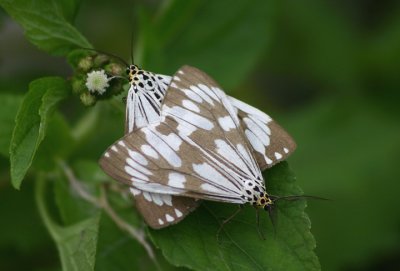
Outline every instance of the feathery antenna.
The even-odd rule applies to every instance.
[[[80,49],[92,51],[109,56],[110,57],[112,57],[118,60],[122,63],[127,67],[129,67],[129,64],[122,58],[116,55],[99,50],[95,49],[82,47],[77,47]]]
[[[132,27],[131,35],[131,39],[130,44],[131,50],[130,54],[131,52],[131,64],[135,64],[134,59],[134,45],[133,47],[134,39],[134,28]]]
[[[316,196],[306,195],[290,195],[288,196],[275,196],[273,197],[273,201],[282,200],[286,200],[290,201],[292,200],[309,199],[326,200],[331,200],[326,198]]]

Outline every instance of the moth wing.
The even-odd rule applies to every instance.
[[[145,192],[131,187],[130,191],[135,200],[137,210],[139,211],[147,224],[151,227],[157,229],[165,227],[180,221],[198,206],[199,201],[191,198],[174,196],[163,194]],[[129,89],[126,101],[126,108],[125,133],[131,132],[135,129],[145,126],[157,120],[153,118],[160,115],[161,109],[161,101],[164,99],[165,91],[171,80],[171,77],[154,73],[154,89],[145,91],[146,92],[135,90],[133,86]]]
[[[191,212],[196,209],[200,202],[199,200],[192,199],[192,198],[168,195],[168,194],[151,193],[132,188],[129,190],[135,198],[136,207],[143,217],[145,221],[151,228],[158,229],[163,228],[181,221]]]
[[[137,84],[134,87],[132,84],[129,90],[126,101],[126,110],[125,131],[130,132],[135,129],[143,127],[150,123],[153,123],[159,121],[160,111],[163,98],[165,95],[166,90],[171,80],[171,77],[163,75],[146,72],[146,75],[137,75],[142,81]],[[143,76],[152,77],[152,86],[148,85],[145,80],[142,80]],[[141,83],[143,87],[138,86],[139,83]]]
[[[176,195],[236,203],[244,203],[243,192],[244,182],[251,180],[261,184],[262,178],[260,170],[247,146],[247,141],[239,128],[239,121],[231,104],[225,94],[212,79],[197,69],[185,66],[177,72],[179,77],[175,75],[167,93],[162,110],[162,121],[142,128],[125,136],[122,140],[110,147],[101,159],[100,163],[106,173],[120,181],[147,192]]]
[[[177,126],[173,119],[169,118],[160,123],[147,126],[124,136],[123,139],[112,145],[105,153],[100,160],[100,164],[104,171],[113,178],[130,186],[146,192],[185,196],[221,201],[242,203],[240,186],[232,184],[223,171],[222,163],[211,156],[204,156],[203,152],[180,137],[170,126]]]
[[[263,170],[269,168],[278,163],[284,160],[294,152],[296,148],[296,143],[286,131],[268,115],[256,108],[250,105],[232,97],[228,97],[235,108],[243,130],[254,151],[255,157],[259,166]]]

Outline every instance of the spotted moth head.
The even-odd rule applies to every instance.
[[[171,79],[169,76],[166,76],[147,71],[142,69],[136,65],[129,65],[126,70],[131,87],[135,93],[142,92],[150,93],[150,92],[154,93],[155,98],[161,102],[162,98],[163,97]]]
[[[256,208],[261,208],[265,210],[268,210],[273,205],[273,201],[269,196],[267,193],[261,193],[259,197],[255,203],[256,204],[254,204]]]
[[[139,81],[137,74],[139,71],[143,71],[136,65],[131,65],[127,67],[126,70],[127,76],[128,74],[130,84],[138,83],[136,82]]]

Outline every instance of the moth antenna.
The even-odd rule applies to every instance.
[[[219,235],[225,224],[226,224],[232,220],[243,208],[243,205],[239,205],[239,207],[235,212],[222,222],[217,232],[217,240],[219,240]]]
[[[308,195],[290,195],[288,196],[273,196],[273,201],[284,200],[291,201],[293,200],[308,199],[327,200],[331,200],[326,198],[316,196]]]
[[[129,81],[129,79],[125,77],[116,75],[112,76],[110,76],[110,80],[115,79],[121,79]]]
[[[259,236],[262,240],[266,240],[266,239],[262,231],[261,232],[260,223],[259,209],[256,209],[256,221],[257,229]]]
[[[275,238],[276,236],[276,213],[273,208],[272,206],[269,206],[267,210],[268,210],[269,218],[270,218],[274,233]]]
[[[131,35],[131,39],[130,44],[131,50],[130,54],[131,52],[131,62],[132,64],[136,63],[134,61],[134,45],[133,47],[134,41],[134,30],[132,27]]]
[[[122,63],[127,67],[129,67],[129,64],[122,58],[116,55],[99,50],[91,48],[79,47],[78,48],[80,49],[92,51],[109,56],[110,57],[112,57],[118,60]]]

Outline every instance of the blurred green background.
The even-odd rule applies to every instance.
[[[261,109],[269,114],[291,133],[298,143],[298,149],[288,161],[306,194],[331,198],[330,202],[310,201],[307,211],[312,221],[312,231],[317,241],[317,251],[323,270],[400,270],[400,168],[397,164],[400,160],[400,2],[393,0],[374,1],[370,0],[339,1],[317,0],[289,1],[155,1],[121,1],[91,0],[82,2],[76,21],[77,27],[96,48],[119,55],[129,60],[131,47],[130,38],[133,29],[135,41],[135,61],[145,69],[170,75],[185,63],[202,69],[215,78],[228,93]],[[0,156],[0,270],[54,270],[59,265],[55,248],[39,219],[34,202],[31,181],[27,181],[19,193],[10,186],[8,157],[4,152]],[[51,56],[38,50],[25,39],[21,28],[0,9],[0,91],[23,96],[30,81],[41,76],[52,75],[70,76],[72,71],[64,58]],[[98,127],[101,137],[87,144],[84,155],[91,158],[98,156],[105,147],[122,133],[123,127],[105,118]],[[86,111],[74,96],[63,107],[71,125]]]

